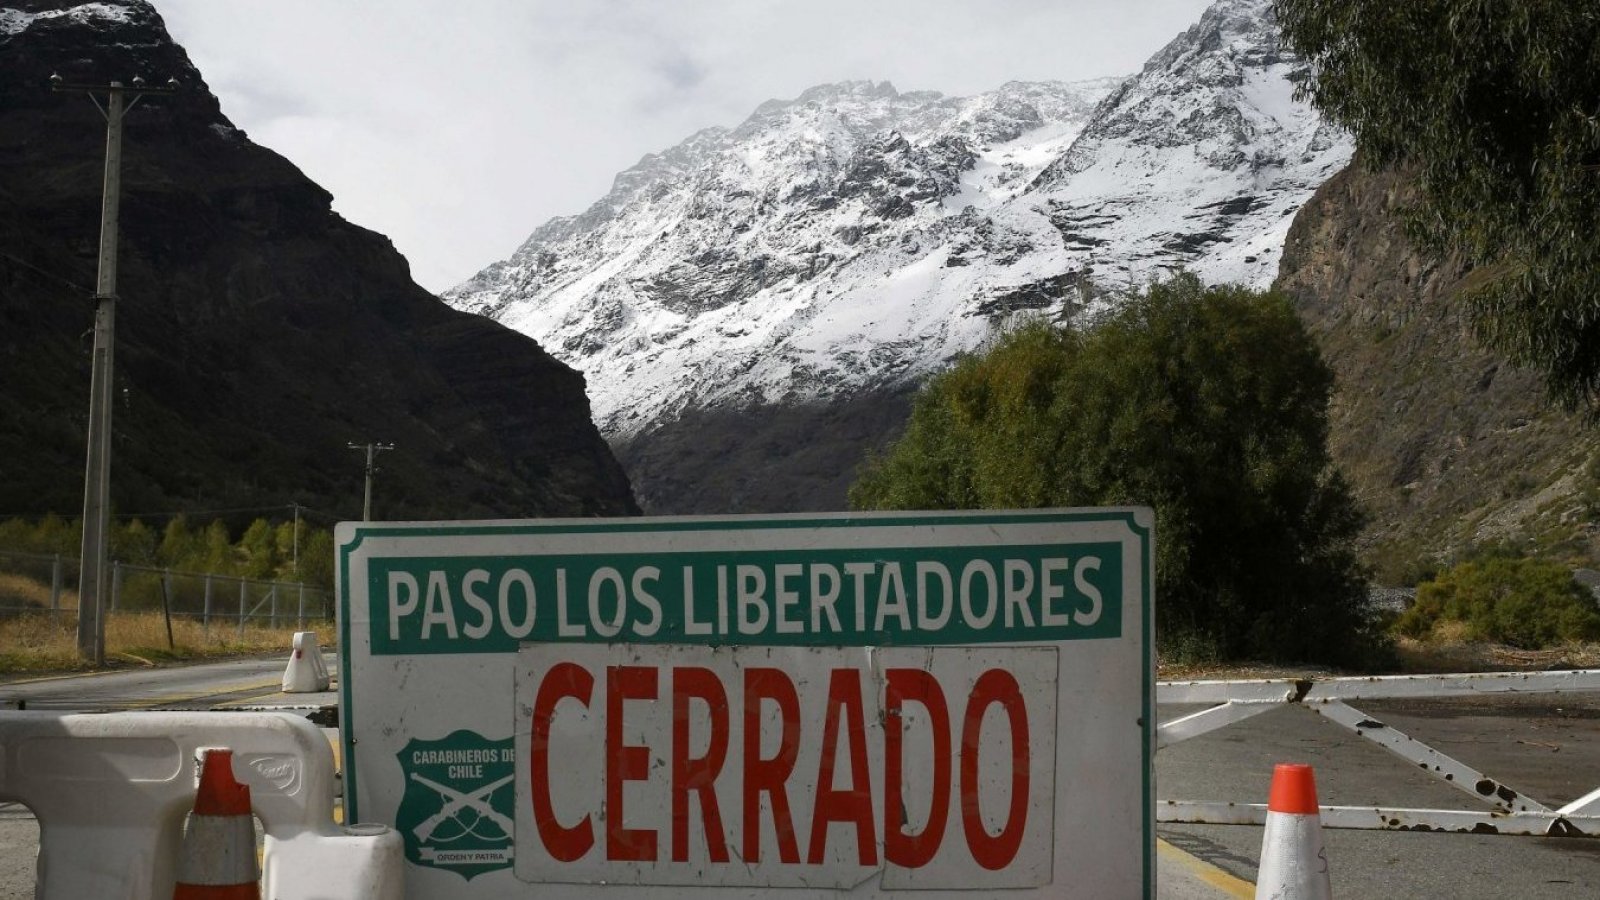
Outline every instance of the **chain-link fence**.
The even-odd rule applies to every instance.
[[[269,581],[205,573],[191,573],[111,562],[107,615],[137,612],[165,612],[172,616],[197,620],[207,627],[231,625],[241,630],[247,625],[304,629],[307,624],[334,618],[334,599],[331,591],[298,583]],[[75,557],[0,551],[0,617],[30,614],[48,615],[60,622],[77,622],[79,562]]]
[[[0,616],[11,616],[27,613],[43,613],[75,623],[78,599],[79,562],[74,557],[0,551]]]

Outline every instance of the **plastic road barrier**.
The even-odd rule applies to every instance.
[[[1331,900],[1330,876],[1322,835],[1313,768],[1302,764],[1278,764],[1275,768],[1269,799],[1256,892],[1256,900]]]
[[[186,822],[174,900],[259,900],[260,894],[249,786],[237,782],[232,769],[233,751],[224,749],[202,750],[202,767],[194,808]]]
[[[0,800],[23,802],[35,813],[40,826],[39,884],[36,900],[75,900],[92,897],[144,900],[173,897],[184,817],[195,801],[199,754],[207,748],[229,747],[233,752],[233,772],[250,791],[251,806],[265,833],[263,895],[279,900],[399,899],[402,895],[403,847],[399,834],[382,825],[341,827],[333,821],[334,771],[332,750],[321,731],[302,717],[277,713],[171,713],[137,712],[92,715],[43,712],[0,712]]]
[[[329,671],[320,649],[316,632],[297,632],[293,637],[292,652],[283,676],[281,688],[284,693],[309,693],[329,690],[331,682]]]

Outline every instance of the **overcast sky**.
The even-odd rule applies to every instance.
[[[334,208],[351,221],[390,236],[423,286],[440,292],[511,253],[534,228],[553,216],[580,212],[608,191],[615,173],[707,126],[736,126],[766,99],[794,97],[812,85],[850,79],[890,80],[899,89],[966,95],[993,89],[1010,80],[1068,80],[1133,73],[1156,50],[1198,18],[1206,0],[661,0],[154,0],[175,39],[185,47],[231,120],[256,142],[285,155],[334,196]]]

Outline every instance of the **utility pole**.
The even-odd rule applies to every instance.
[[[52,91],[87,93],[107,120],[107,131],[98,268],[87,443],[77,642],[79,655],[101,666],[104,661],[104,613],[108,584],[107,556],[109,541],[109,479],[112,429],[113,363],[122,128],[122,119],[145,93],[170,94],[178,88],[174,78],[163,87],[150,88],[137,76],[128,87],[115,80],[106,85],[68,84],[57,74],[50,78]],[[107,97],[103,107],[98,98],[102,93]]]
[[[386,451],[395,449],[395,445],[388,443],[368,443],[364,445],[353,443],[348,443],[348,449],[365,450],[365,491],[363,513],[363,521],[371,521],[371,508],[373,475],[379,470],[373,465],[376,452]]]
[[[301,505],[297,502],[292,503],[294,514],[292,549],[293,571],[296,582],[300,582],[300,574],[298,560],[298,549],[300,529],[300,515]]]

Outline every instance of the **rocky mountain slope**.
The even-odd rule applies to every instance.
[[[233,127],[154,9],[142,0],[80,4],[11,1],[0,12],[0,515],[81,511],[89,343],[104,152],[105,121],[85,96],[50,92],[52,72],[71,82],[178,78],[183,90],[172,97],[146,97],[125,119],[112,486],[118,512],[171,511],[302,503],[353,518],[361,510],[362,460],[346,442],[393,441],[398,449],[380,457],[374,515],[383,518],[622,514],[636,509],[625,476],[593,426],[581,375],[547,355],[531,340],[491,321],[452,310],[412,282],[405,262],[384,237],[347,223],[330,209],[330,196],[287,162]]]
[[[1364,534],[1367,554],[1386,583],[1402,583],[1419,566],[1477,545],[1511,542],[1600,559],[1594,509],[1600,494],[1600,435],[1580,417],[1550,407],[1536,373],[1518,370],[1480,349],[1461,313],[1460,292],[1473,276],[1455,261],[1431,259],[1411,245],[1396,214],[1414,190],[1403,173],[1372,173],[1355,163],[1320,188],[1295,219],[1285,247],[1278,286],[1292,295],[1339,380],[1330,419],[1332,451],[1373,520]]]
[[[582,214],[545,223],[511,256],[445,295],[457,308],[480,312],[533,336],[587,376],[599,427],[618,449],[648,510],[664,512],[836,508],[862,455],[895,432],[915,383],[979,344],[1009,317],[1023,311],[1066,317],[1093,313],[1099,301],[1092,285],[1120,287],[1181,266],[1214,281],[1270,282],[1291,214],[1349,157],[1349,142],[1289,96],[1303,67],[1281,52],[1266,0],[1221,0],[1131,78],[1072,84],[1013,84],[969,99],[897,90],[886,84],[850,83],[813,88],[792,101],[769,101],[735,129],[709,129],[619,175],[611,193]],[[827,422],[826,452],[814,444]]]

